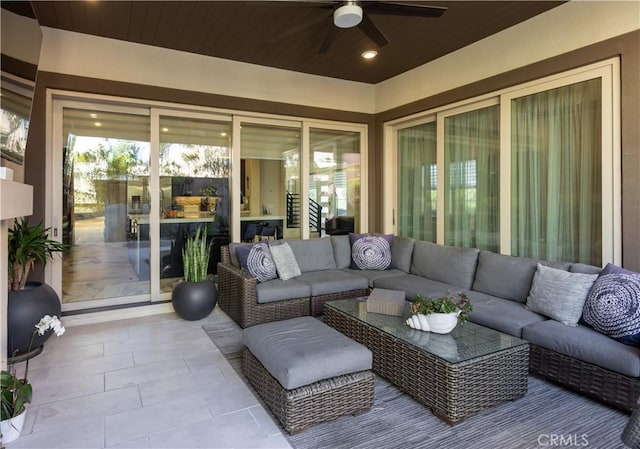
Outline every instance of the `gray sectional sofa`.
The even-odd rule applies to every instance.
[[[525,258],[502,255],[478,249],[449,247],[402,237],[395,237],[391,246],[392,260],[390,270],[351,270],[351,247],[348,235],[319,239],[289,241],[302,275],[286,281],[275,279],[259,283],[240,268],[238,260],[234,260],[235,244],[223,248],[222,261],[218,267],[219,306],[244,328],[262,322],[322,313],[322,305],[328,300],[361,296],[372,288],[403,290],[408,301],[418,294],[425,296],[438,296],[448,291],[452,293],[465,292],[470,298],[475,309],[468,315],[470,321],[530,341],[530,372],[546,378],[629,412],[635,409],[640,392],[640,348],[624,344],[601,334],[584,324],[569,326],[532,311],[525,306],[539,262],[544,265],[576,273],[598,274],[602,268],[582,264],[554,263]]]

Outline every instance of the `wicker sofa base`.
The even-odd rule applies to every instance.
[[[324,295],[312,296],[311,299],[311,315],[314,316],[322,315],[324,312],[324,304],[329,301],[344,299],[357,298],[367,296],[370,294],[370,289],[366,288],[368,289],[354,290]]]
[[[280,384],[264,367],[260,362],[246,347],[243,351],[243,370],[247,378],[256,391],[289,434],[293,434],[303,431],[310,425],[333,420],[346,415],[358,415],[371,409],[374,397],[374,374],[370,371],[363,371],[335,377],[317,382],[291,390],[284,389]]]
[[[636,407],[636,402],[640,394],[640,379],[622,375],[589,363],[584,362],[536,345],[530,345],[530,373],[542,377],[572,389],[580,393],[608,404],[627,412],[632,412]]]
[[[241,269],[231,266],[228,247],[222,247],[222,257],[227,263],[218,263],[218,306],[243,328],[263,323],[310,315],[310,302],[309,297],[297,298],[265,303],[258,303],[256,296],[256,279],[243,274]]]

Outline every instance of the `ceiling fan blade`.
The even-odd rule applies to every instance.
[[[340,29],[332,25],[329,30],[318,51],[319,54],[325,54],[329,49],[332,45],[335,40]]]
[[[362,20],[358,26],[359,29],[370,39],[374,42],[380,47],[384,46],[389,43],[388,39],[384,34],[365,12],[362,19]]]
[[[446,12],[447,8],[443,7],[425,5],[390,2],[367,2],[364,6],[365,10],[373,14],[378,14],[402,16],[421,17],[441,17]]]

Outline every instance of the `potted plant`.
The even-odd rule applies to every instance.
[[[212,241],[207,243],[207,233],[202,233],[200,226],[193,237],[187,237],[182,251],[184,280],[175,285],[172,294],[172,304],[174,309],[179,316],[188,320],[198,320],[207,316],[215,307],[217,300],[217,288],[207,274],[212,245]]]
[[[36,262],[45,265],[57,254],[66,252],[69,246],[48,238],[50,228],[43,228],[41,223],[31,226],[27,217],[14,220],[13,228],[9,229],[8,246],[8,301],[7,324],[8,344],[7,353],[18,360],[34,356],[41,352],[45,341],[49,338],[49,334],[38,335],[31,345],[33,353],[29,350],[31,335],[30,331],[42,316],[60,316],[61,310],[60,300],[54,290],[49,286],[43,283],[27,281],[30,274]]]
[[[21,433],[26,413],[26,405],[32,401],[32,387],[28,380],[28,370],[29,360],[27,359],[25,366],[24,376],[19,378],[12,362],[8,370],[4,370],[0,371],[0,435],[2,443],[8,443],[16,439]],[[31,334],[29,349],[37,337],[45,335],[51,329],[57,336],[61,336],[65,330],[57,316],[50,316],[46,315],[35,325],[36,329]]]
[[[411,304],[411,312],[414,314],[405,322],[412,328],[438,333],[447,333],[454,329],[458,322],[463,323],[468,320],[467,313],[472,310],[472,305],[465,293],[459,293],[453,296],[449,291],[441,297],[431,298],[424,298],[417,294]]]

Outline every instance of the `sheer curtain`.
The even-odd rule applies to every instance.
[[[445,220],[445,244],[453,246],[474,247],[499,252],[499,109],[497,105],[448,117],[445,120]]]
[[[600,78],[512,100],[512,200],[511,215],[512,231],[511,244],[512,254],[556,261],[569,261],[589,263],[599,266],[602,262],[601,154],[601,83]]]
[[[425,124],[399,130],[398,135],[398,235],[409,237],[421,240],[436,242],[436,190],[437,186],[436,155],[436,125],[434,121]]]

